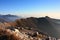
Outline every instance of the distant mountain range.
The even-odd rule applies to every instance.
[[[32,28],[32,30],[40,31],[47,34],[48,35],[53,37],[60,38],[60,19],[54,19],[47,16],[46,17],[40,17],[40,18],[30,17],[30,18],[23,18],[15,15],[0,15],[0,22],[12,22],[12,23],[9,23],[15,26],[15,27],[23,27],[23,28],[29,28],[30,29]],[[14,22],[14,23],[13,23]]]
[[[16,20],[17,26],[24,27],[34,28],[33,29],[33,30],[36,29],[39,31],[40,31],[44,32],[53,37],[60,38],[60,20],[51,18],[47,16],[45,17],[37,18],[31,17],[29,18]]]
[[[0,22],[6,22],[15,21],[17,19],[22,18],[20,17],[15,15],[11,15],[10,14],[6,15],[0,15]]]

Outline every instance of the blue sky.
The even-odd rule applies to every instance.
[[[0,0],[0,14],[11,14],[20,15],[24,16],[22,15],[27,16],[39,16],[37,17],[45,15],[46,16],[48,14],[50,14],[50,17],[52,15],[53,17],[55,12],[56,15],[57,13],[60,14],[59,10],[60,12],[60,0]],[[52,14],[53,12],[53,15]]]

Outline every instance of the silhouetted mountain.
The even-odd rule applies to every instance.
[[[17,19],[22,18],[15,15],[11,15],[9,14],[7,15],[0,15],[0,22],[6,22],[15,21]]]
[[[36,30],[41,31],[48,34],[49,35],[53,37],[59,38],[60,36],[60,20],[50,18],[47,16],[45,17],[37,18],[31,17],[29,18],[16,20],[16,24],[17,22],[16,26],[21,27],[25,27],[23,28],[27,27],[32,28],[32,30],[38,29]]]

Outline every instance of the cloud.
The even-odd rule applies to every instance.
[[[28,12],[24,13],[17,14],[20,15],[24,17],[43,17],[48,16],[52,18],[60,19],[60,12]]]

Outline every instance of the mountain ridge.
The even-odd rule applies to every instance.
[[[3,20],[1,21],[0,22],[9,22],[17,20],[15,19],[23,18],[15,15],[8,14],[6,15],[0,15],[0,20]]]
[[[7,27],[11,27],[9,26],[16,27],[22,27],[27,29],[28,28],[30,30],[34,30],[39,31],[45,33],[50,36],[57,38],[59,38],[60,37],[59,33],[60,35],[60,30],[59,32],[60,28],[60,22],[59,24],[60,20],[51,18],[47,16],[46,17],[42,17],[38,18],[34,17],[24,18],[19,18],[13,21],[14,22],[11,21],[7,22],[4,20],[6,19],[2,20],[2,22],[6,22],[6,23],[2,23]],[[7,15],[10,17],[12,15]],[[5,16],[6,16],[6,15],[5,14]],[[15,17],[15,16],[14,15],[14,17]]]
[[[16,20],[17,25],[21,27],[24,27],[35,28],[39,30],[43,30],[41,31],[48,33],[48,35],[52,36],[53,37],[59,38],[60,37],[59,33],[60,34],[57,29],[57,25],[58,27],[57,23],[54,23],[58,21],[58,20],[53,19],[47,16],[45,17],[38,18],[32,17],[24,19]],[[60,26],[60,24],[58,25]],[[55,25],[56,25],[56,26],[55,27]],[[59,28],[60,28],[60,27],[59,27]]]

